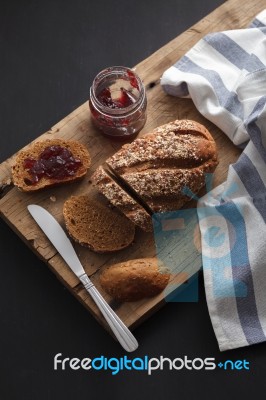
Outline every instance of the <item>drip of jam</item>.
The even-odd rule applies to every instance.
[[[129,78],[131,86],[135,88],[139,91],[139,85],[136,77],[132,71],[128,70],[127,69],[127,74]]]
[[[116,99],[112,99],[110,88],[104,88],[97,96],[98,99],[102,105],[108,107],[112,109],[120,109],[125,108],[133,104],[134,104],[135,100],[131,93],[127,90],[123,88],[120,88],[120,97]]]
[[[37,159],[28,158],[24,160],[24,167],[28,172],[31,176],[31,179],[26,178],[25,183],[29,185],[33,185],[37,183],[42,177],[53,178],[51,179],[61,180],[74,175],[82,164],[81,160],[75,158],[69,149],[62,147],[58,145],[54,145],[45,148],[41,153]]]

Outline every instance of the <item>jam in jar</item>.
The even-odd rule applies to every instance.
[[[145,89],[143,83],[134,71],[129,68],[120,66],[107,68],[99,73],[94,80],[91,87],[89,105],[93,122],[106,136],[116,139],[125,140],[134,138],[144,125],[146,121],[146,113],[147,103]]]

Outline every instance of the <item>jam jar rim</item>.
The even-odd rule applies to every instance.
[[[146,100],[146,91],[143,83],[139,76],[135,72],[134,70],[128,67],[120,66],[111,66],[113,67],[108,67],[102,70],[98,73],[94,79],[90,88],[90,99],[93,103],[93,107],[97,109],[100,113],[107,116],[111,116],[115,118],[122,118],[126,115],[129,116],[134,113],[137,109],[142,107]],[[99,83],[103,79],[109,77],[107,76],[112,74],[121,72],[121,70],[125,72],[129,71],[133,73],[138,83],[139,89],[139,97],[136,102],[128,106],[119,109],[117,108],[113,109],[107,106],[104,106],[98,99],[95,92],[95,88],[96,80],[99,79]]]

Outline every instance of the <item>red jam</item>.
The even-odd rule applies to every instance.
[[[97,96],[97,97],[101,104],[112,109],[121,109],[129,106],[135,103],[136,100],[134,98],[130,92],[122,87],[121,89],[120,87],[120,94],[118,98],[114,99],[112,98],[110,88],[104,88]]]
[[[139,85],[135,75],[131,70],[128,70],[127,72],[127,76],[128,75],[131,86],[135,88],[139,91]]]
[[[25,183],[29,185],[33,185],[37,183],[43,177],[61,180],[74,175],[82,164],[81,160],[75,158],[69,149],[62,147],[58,145],[53,145],[55,146],[46,147],[42,152],[37,159],[28,158],[24,160],[24,167],[28,172],[31,176],[31,179],[26,179]]]

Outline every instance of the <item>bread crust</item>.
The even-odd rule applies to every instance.
[[[126,302],[136,301],[148,297],[155,296],[165,289],[169,281],[170,275],[165,269],[158,266],[158,262],[156,258],[144,258],[140,259],[135,259],[113,265],[104,270],[100,276],[100,282],[102,287],[110,296],[119,301]]]
[[[25,149],[22,150],[17,153],[12,169],[12,178],[14,185],[24,192],[33,192],[44,188],[75,181],[84,177],[91,164],[91,158],[88,150],[83,144],[77,141],[71,141],[59,139],[48,139],[35,142]],[[75,158],[81,160],[82,164],[74,175],[59,179],[43,177],[35,184],[27,184],[31,177],[30,173],[24,168],[24,161],[28,158],[37,159],[43,150],[48,147],[57,145],[69,149]]]
[[[217,154],[215,142],[210,133],[204,126],[194,121],[186,120],[177,120],[156,128],[153,132],[145,135],[141,138],[135,139],[132,143],[124,145],[121,149],[108,159],[106,163],[119,175],[132,173],[161,168],[178,169],[202,167],[205,163],[209,163],[213,167],[217,165]]]

